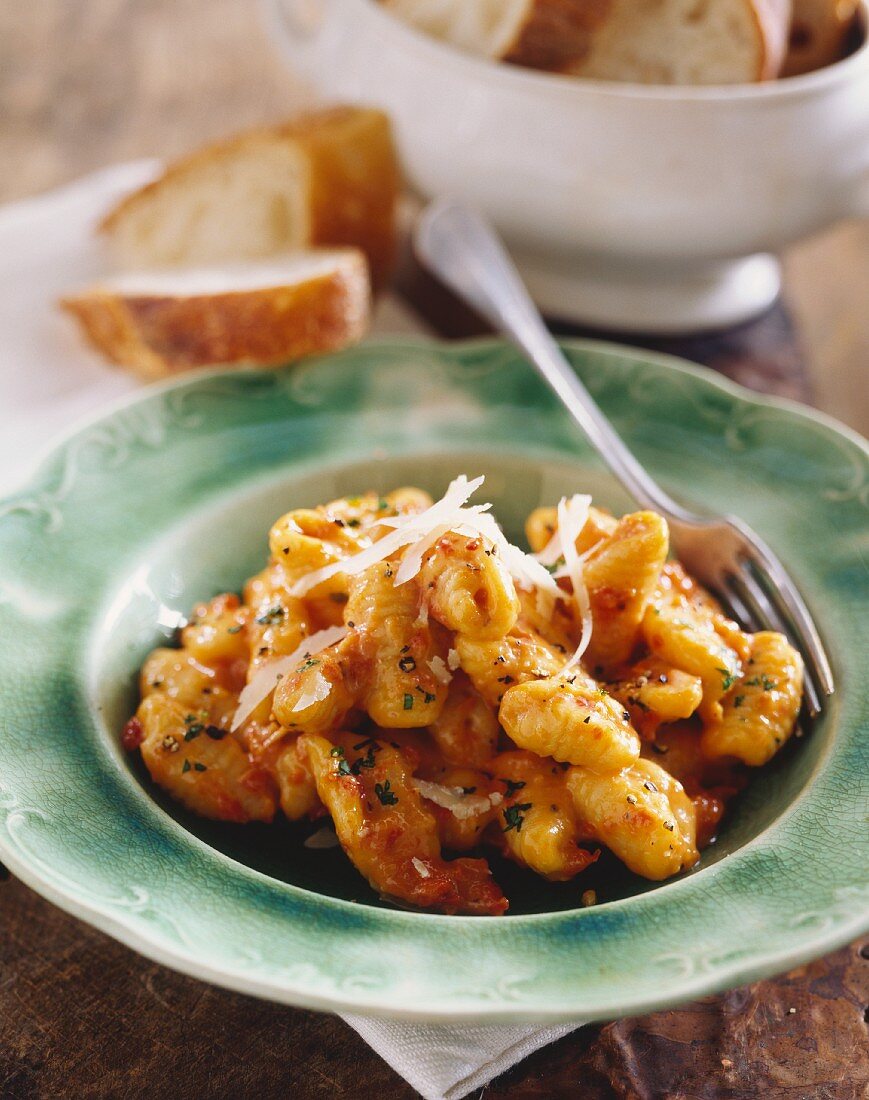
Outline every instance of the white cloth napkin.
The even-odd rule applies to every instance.
[[[578,1024],[542,1026],[517,1025],[475,1026],[425,1025],[354,1016],[342,1016],[384,1060],[403,1077],[427,1100],[456,1100],[481,1087],[535,1051],[572,1032]]]
[[[111,202],[156,174],[158,162],[140,161],[107,169],[49,194],[0,208],[0,494],[24,478],[58,433],[142,384],[125,372],[111,368],[82,344],[71,322],[61,315],[55,304],[59,295],[105,273],[107,262],[92,229]],[[343,1018],[389,1064],[427,1100],[456,1100],[483,1085],[534,1051],[572,1031],[576,1025],[540,1026],[514,1025],[486,1026],[424,1025],[352,1015]],[[424,325],[396,300],[386,297],[379,306],[374,331],[384,334],[426,333]]]

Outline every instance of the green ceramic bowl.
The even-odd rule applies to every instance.
[[[532,506],[581,489],[618,510],[629,504],[548,392],[513,351],[493,341],[446,348],[429,343],[378,343],[279,372],[204,373],[146,391],[68,438],[44,461],[29,486],[0,505],[0,855],[22,879],[53,901],[158,961],[221,985],[299,1005],[429,1020],[592,1019],[632,1014],[779,971],[861,934],[869,906],[869,708],[865,691],[869,461],[862,441],[818,415],[750,394],[705,372],[660,356],[591,343],[567,344],[570,359],[620,433],[664,486],[693,507],[740,514],[768,539],[798,579],[832,654],[838,689],[825,715],[754,780],[698,869],[661,886],[596,869],[597,879],[553,886],[500,865],[496,871],[513,902],[511,916],[489,919],[425,915],[381,906],[339,853],[304,849],[302,826],[219,826],[188,817],[161,798],[119,746],[119,729],[135,704],[135,670],[195,601],[239,584],[265,560],[267,526],[282,511],[359,490],[416,482],[438,494],[456,472],[487,474],[486,494],[514,538]],[[577,895],[594,884],[602,904],[582,910]]]

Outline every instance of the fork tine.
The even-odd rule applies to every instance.
[[[821,691],[825,695],[831,695],[835,688],[831,667],[820,637],[809,610],[786,570],[774,553],[758,536],[739,524],[751,552],[746,555],[751,562],[758,582],[763,586],[769,597],[792,626],[791,632],[798,640],[798,646],[811,666]]]
[[[725,578],[723,588],[717,594],[726,601],[726,608],[737,622],[745,628],[751,631],[755,631],[761,627],[755,615],[750,611],[737,587],[733,582],[732,575],[728,574]]]
[[[743,598],[750,611],[764,629],[772,629],[784,634],[794,640],[792,631],[778,610],[772,603],[763,587],[751,572],[746,567],[740,573],[731,575],[730,583]],[[811,717],[816,717],[822,710],[821,698],[815,678],[813,667],[806,658],[803,646],[796,644],[804,658],[805,667],[804,676],[804,690],[806,705]]]

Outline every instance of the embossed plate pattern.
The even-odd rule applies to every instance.
[[[588,342],[566,344],[571,360],[618,429],[667,488],[693,505],[740,513],[768,539],[799,580],[833,656],[839,689],[828,711],[767,777],[758,777],[725,834],[695,873],[594,907],[493,919],[450,918],[391,910],[318,893],[250,867],[190,831],[148,792],[117,746],[118,723],[133,700],[134,672],[143,655],[195,600],[239,581],[264,558],[266,524],[283,508],[316,501],[326,493],[419,480],[438,492],[458,469],[489,473],[488,495],[515,536],[523,513],[542,499],[587,487],[617,508],[626,504],[556,403],[514,352],[495,342],[444,346],[403,341],[375,344],[278,372],[204,373],[148,390],[61,442],[21,493],[0,503],[0,856],[24,880],[54,901],[165,964],[228,987],[304,1006],[426,1019],[594,1019],[635,1013],[779,971],[857,936],[867,925],[869,890],[866,646],[869,458],[861,440],[820,416],[754,395],[663,356]]]

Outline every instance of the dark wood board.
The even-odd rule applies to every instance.
[[[415,1091],[387,1067],[341,1019],[271,1004],[217,989],[159,966],[60,911],[12,878],[0,884],[0,1092],[2,1100],[134,1100],[204,1100],[207,1096],[239,1100],[388,1097],[392,1100],[412,1100]],[[489,1100],[539,1100],[561,1097],[586,1100],[683,1098],[687,1100],[858,1100],[869,1091],[869,1064],[865,1017],[869,994],[869,941],[843,950],[788,975],[670,1011],[583,1029],[540,1051],[476,1094]]]

